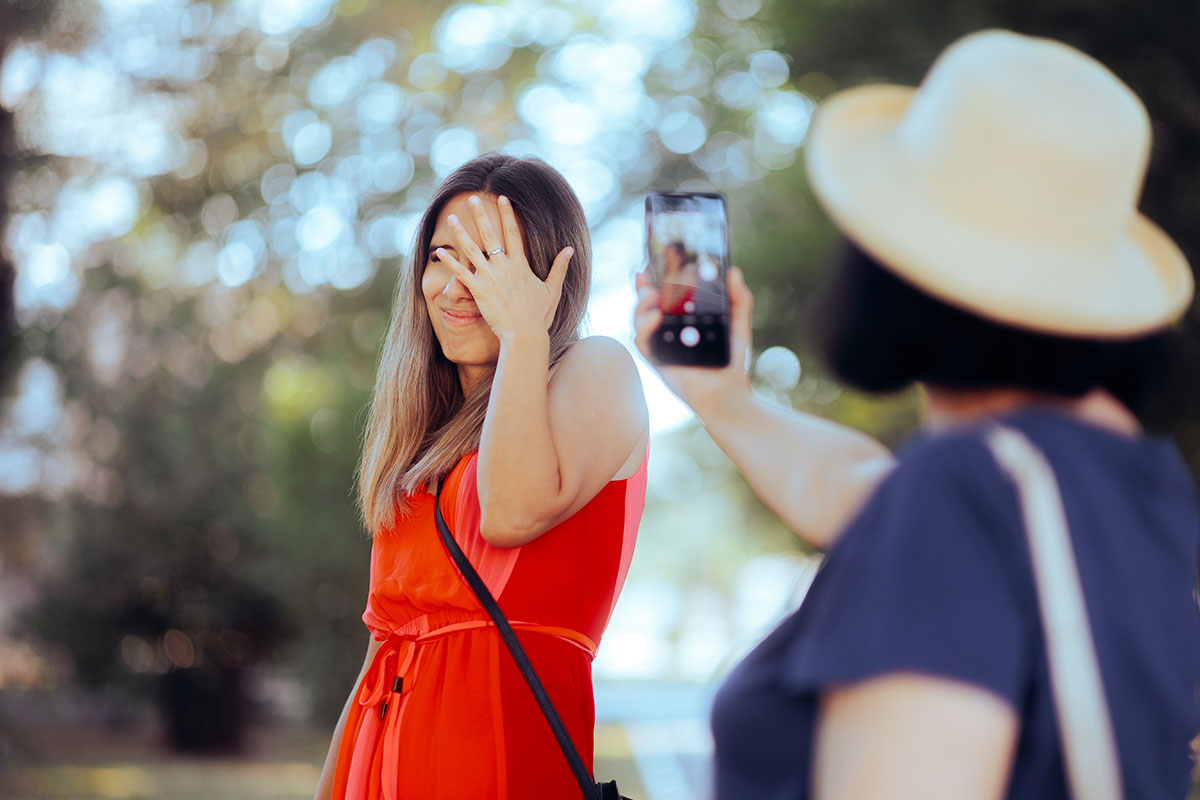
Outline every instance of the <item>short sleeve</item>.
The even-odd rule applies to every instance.
[[[969,683],[988,690],[1018,707],[1028,675],[1027,660],[1031,645],[1029,598],[1024,596],[1018,579],[1025,553],[1015,495],[979,439],[939,437],[899,463],[830,553],[801,610],[801,628],[784,660],[782,678],[785,688],[801,693],[898,672],[919,672]]]

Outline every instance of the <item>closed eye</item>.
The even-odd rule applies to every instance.
[[[430,246],[429,252],[430,254],[430,261],[435,262],[440,261],[435,252],[440,248],[445,250],[453,256],[457,257],[457,253],[455,249],[452,245],[444,244],[435,244]]]

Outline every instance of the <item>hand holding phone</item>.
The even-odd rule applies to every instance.
[[[665,193],[646,196],[647,251],[650,278],[657,291],[661,321],[649,340],[653,360],[661,364],[716,367],[728,366],[730,358],[730,307],[727,281],[729,257],[727,217],[723,195],[710,193]]]
[[[663,317],[658,289],[653,285],[648,270],[635,275],[639,300],[634,313],[635,342],[638,349],[670,389],[704,420],[719,407],[728,407],[751,395],[747,358],[751,348],[753,297],[739,269],[730,267],[727,278],[727,292],[730,303],[730,317],[729,338],[732,358],[727,366],[718,368],[708,367],[677,366],[658,362],[651,349],[652,339]]]

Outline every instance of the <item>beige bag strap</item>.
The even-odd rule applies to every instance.
[[[1062,500],[1053,470],[1039,449],[1021,433],[1009,427],[997,426],[987,434],[987,443],[997,461],[1016,486],[1033,566],[1061,740],[1073,800],[1120,800],[1124,796],[1111,721]]]

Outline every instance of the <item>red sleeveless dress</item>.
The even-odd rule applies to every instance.
[[[544,717],[491,620],[461,577],[442,544],[434,522],[434,496],[424,493],[412,498],[413,511],[373,538],[369,595],[363,621],[381,645],[357,689],[340,743],[333,794],[334,800],[505,800],[578,797],[578,785]],[[646,463],[629,479],[610,482],[576,514],[525,546],[505,550],[491,546],[480,536],[475,453],[462,458],[446,479],[441,502],[447,525],[507,616],[588,768],[592,768],[594,716],[591,661],[627,574],[646,491]]]

